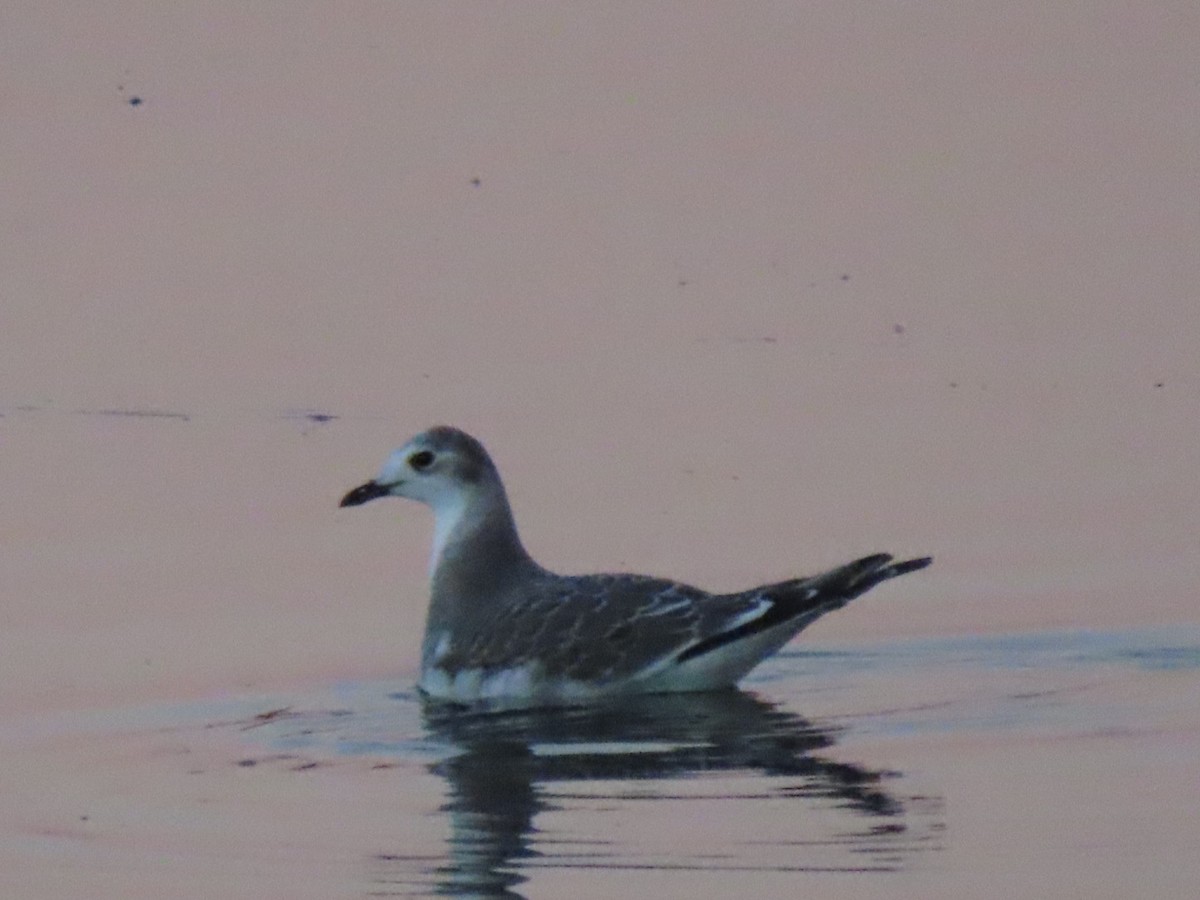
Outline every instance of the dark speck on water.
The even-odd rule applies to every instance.
[[[316,410],[289,410],[284,412],[282,417],[286,419],[299,420],[316,424],[327,424],[340,418],[339,415]]]

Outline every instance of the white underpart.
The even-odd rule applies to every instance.
[[[487,672],[478,668],[457,670],[454,674],[436,665],[429,666],[421,673],[420,688],[427,694],[436,698],[467,703],[483,700],[504,700],[518,703],[532,701],[541,702],[553,700],[561,701],[587,699],[603,694],[602,689],[569,679],[549,681],[540,678],[540,667],[535,663],[527,663],[519,666]]]
[[[730,643],[681,663],[675,661],[677,653],[672,653],[652,663],[631,678],[628,687],[635,686],[637,690],[659,692],[710,690],[729,686],[735,683],[768,655],[774,652],[788,642],[797,629],[785,621],[774,627]],[[748,620],[744,613],[740,620]]]
[[[431,697],[465,703],[503,700],[514,704],[585,701],[611,695],[709,690],[727,687],[735,683],[767,656],[788,642],[796,629],[787,622],[681,663],[676,662],[676,652],[666,654],[626,679],[612,682],[587,683],[565,678],[543,679],[539,664],[533,662],[498,670],[471,668],[450,672],[436,664],[445,654],[448,636],[443,634],[434,651],[433,662],[421,673],[420,688]]]

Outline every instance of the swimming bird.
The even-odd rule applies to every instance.
[[[464,703],[502,699],[536,706],[625,694],[714,690],[731,686],[811,623],[883,581],[927,567],[930,557],[896,561],[888,554],[873,554],[814,576],[783,581],[728,594],[714,594],[671,580],[635,574],[559,575],[539,566],[522,545],[499,471],[481,442],[455,427],[439,426],[417,435],[390,455],[377,477],[346,493],[339,505],[347,508],[392,495],[428,504],[435,516],[430,569],[431,594],[421,655],[420,691],[433,698]]]

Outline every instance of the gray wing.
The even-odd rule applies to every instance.
[[[456,634],[452,649],[439,663],[451,671],[460,668],[504,669],[537,660],[543,676],[591,682],[617,680],[636,673],[654,661],[681,650],[723,629],[729,622],[754,610],[757,602],[752,594],[713,595],[696,588],[663,579],[632,575],[545,576],[526,586],[523,596],[497,605],[495,613],[480,620],[472,634]]]
[[[634,575],[559,576],[548,572],[523,585],[523,594],[495,605],[491,614],[481,617],[471,634],[455,634],[454,645],[439,664],[450,671],[473,668],[494,671],[537,661],[544,677],[601,682],[629,677],[656,661],[672,656],[680,663],[768,630],[787,624],[789,636],[885,580],[925,567],[931,560],[927,558],[896,562],[887,554],[875,554],[815,576],[765,585],[737,594],[715,595],[674,581]]]

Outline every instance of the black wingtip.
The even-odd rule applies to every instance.
[[[813,580],[822,582],[821,587],[832,592],[842,591],[846,602],[883,582],[899,576],[925,568],[933,562],[932,557],[924,557],[894,562],[891,554],[876,554],[861,559]]]
[[[930,565],[933,561],[933,556],[917,558],[889,565],[890,574],[896,576],[923,569]]]

